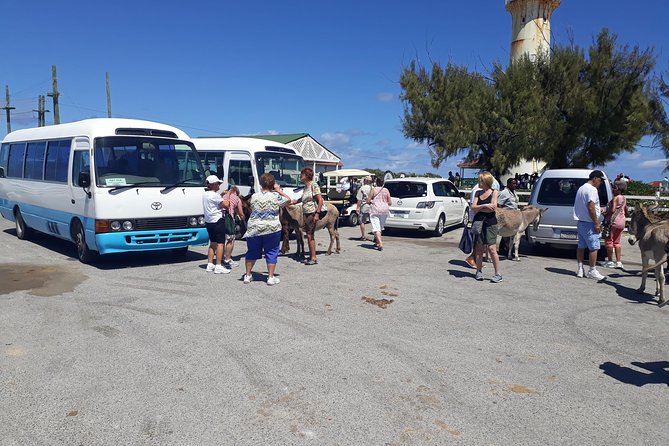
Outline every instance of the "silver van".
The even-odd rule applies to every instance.
[[[548,212],[543,215],[536,231],[532,227],[528,227],[526,235],[531,246],[552,244],[551,245],[573,246],[577,245],[577,236],[576,221],[573,217],[573,208],[577,190],[586,182],[593,169],[554,169],[545,171],[538,179],[533,188],[528,204],[543,208],[549,208]],[[600,186],[599,191],[600,206],[604,208],[613,196],[610,181],[605,177]]]

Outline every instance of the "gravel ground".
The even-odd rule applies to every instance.
[[[659,310],[652,295],[638,293],[639,250],[624,245],[626,271],[600,269],[609,276],[604,282],[576,278],[572,251],[523,252],[522,262],[502,261],[503,283],[476,282],[457,247],[461,229],[451,229],[441,239],[397,230],[384,238],[384,252],[373,251],[371,242],[357,242],[358,228],[340,227],[342,253],[326,256],[326,231],[318,233],[319,265],[306,266],[291,257],[280,256],[277,271],[282,283],[267,287],[265,262],[258,262],[252,284],[242,284],[242,265],[226,276],[204,272],[206,248],[194,247],[184,259],[161,253],[109,256],[93,267],[76,261],[72,244],[41,235],[27,242],[16,239],[11,221],[0,220],[0,396],[0,445],[235,444],[399,445],[404,444],[523,445],[644,445],[669,443],[667,412],[669,397],[669,306]],[[234,257],[243,261],[245,242],[237,241]],[[492,265],[484,269],[487,280],[492,276]]]

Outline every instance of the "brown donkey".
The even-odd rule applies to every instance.
[[[507,259],[513,259],[520,262],[519,253],[519,246],[521,238],[526,228],[532,225],[535,231],[538,227],[541,217],[549,208],[540,209],[530,205],[521,210],[500,208],[496,208],[496,215],[498,223],[498,235],[501,237],[513,237],[513,243],[510,244]]]
[[[628,241],[632,246],[638,241],[642,262],[642,278],[641,285],[638,291],[645,292],[646,280],[650,262],[652,259],[655,265],[655,273],[656,289],[655,294],[658,298],[659,304],[665,304],[664,289],[665,276],[664,271],[664,261],[667,255],[665,250],[669,241],[669,220],[663,220],[649,213],[652,209],[640,204],[636,210],[632,213],[630,224],[628,230],[630,235]]]
[[[296,239],[297,245],[296,256],[304,256],[304,238],[303,233],[304,223],[301,203],[300,205],[290,205],[283,208],[281,212],[280,217],[282,224],[282,243],[280,252],[284,254],[290,250],[289,243],[289,237],[290,229],[296,230]],[[329,256],[332,252],[333,245],[336,240],[336,253],[340,253],[340,241],[337,227],[339,216],[339,212],[337,208],[330,203],[326,203],[327,213],[319,219],[316,225],[316,231],[327,227],[330,237],[330,243],[327,252]]]

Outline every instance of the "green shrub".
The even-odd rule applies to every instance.
[[[627,188],[624,195],[647,196],[655,196],[657,189],[646,183],[638,181],[631,181],[627,183]]]

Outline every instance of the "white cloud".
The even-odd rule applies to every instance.
[[[351,136],[349,133],[341,132],[327,132],[320,135],[319,140],[322,143],[327,147],[334,147],[341,146],[345,147],[351,144]]]
[[[641,156],[642,155],[638,152],[633,152],[635,153],[630,153],[626,155],[626,159],[631,160],[635,160],[640,158]]]
[[[669,159],[656,159],[654,160],[647,160],[642,162],[637,166],[640,168],[662,168],[666,166],[669,161]]]
[[[386,92],[381,92],[383,93],[378,93],[376,96],[376,100],[380,102],[392,102],[397,99],[397,95],[392,93]]]

